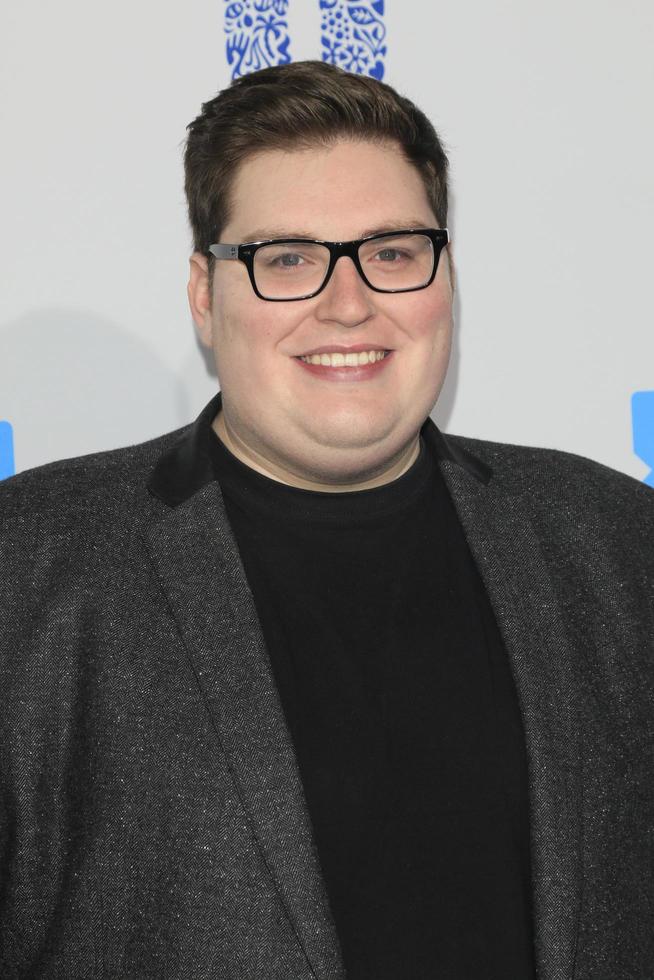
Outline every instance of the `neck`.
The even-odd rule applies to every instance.
[[[372,489],[389,483],[403,475],[417,459],[419,452],[419,435],[395,458],[383,470],[366,479],[355,477],[350,482],[322,482],[298,473],[277,462],[266,459],[256,450],[246,444],[234,431],[225,420],[224,412],[221,410],[212,424],[214,431],[229,451],[244,464],[265,476],[278,482],[300,489],[325,492],[345,492]]]

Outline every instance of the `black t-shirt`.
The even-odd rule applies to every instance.
[[[296,489],[265,477],[237,460],[212,432],[212,460],[257,609],[296,753],[323,872],[349,980],[495,980],[534,980],[526,763],[522,723],[508,661],[487,597],[435,459],[422,441],[419,458],[405,474],[385,486],[363,491],[330,493]]]

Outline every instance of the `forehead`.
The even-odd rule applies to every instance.
[[[235,176],[230,197],[230,216],[222,240],[241,241],[296,235],[320,238],[362,237],[373,230],[418,224],[432,226],[436,224],[422,179],[415,167],[408,162],[397,143],[341,140],[330,145],[299,149],[265,151],[250,157],[241,164]]]

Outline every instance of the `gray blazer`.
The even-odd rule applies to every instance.
[[[0,483],[0,772],[1,786],[0,977],[9,978],[104,978],[336,980],[344,974],[292,746],[248,585],[196,424],[144,445],[49,465]],[[422,434],[440,450],[442,470],[493,605],[513,668],[527,741],[532,849],[535,944],[539,980],[643,980],[654,977],[654,597],[654,491],[590,461],[554,452],[443,437],[428,421]],[[219,397],[203,413],[204,423],[218,411]]]

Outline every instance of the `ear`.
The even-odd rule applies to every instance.
[[[201,252],[194,252],[190,259],[190,273],[187,291],[192,316],[197,328],[201,343],[208,348],[212,348],[212,334],[211,295],[208,272],[208,260]]]

